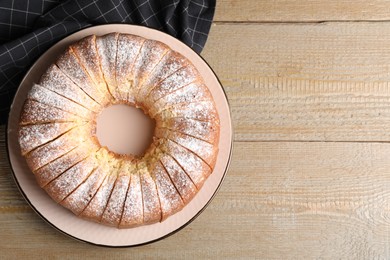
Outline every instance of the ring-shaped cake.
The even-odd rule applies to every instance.
[[[129,34],[111,33],[101,36],[91,35],[69,46],[64,52],[46,71],[29,92],[20,116],[19,142],[22,154],[25,158],[38,183],[54,200],[81,217],[104,224],[121,228],[127,228],[159,222],[182,209],[194,197],[213,170],[217,159],[220,128],[219,119],[212,96],[199,73],[188,59],[161,42]],[[153,140],[149,148],[141,155],[118,154],[101,145],[96,135],[96,120],[104,109],[116,104],[124,104],[141,109],[156,122]]]

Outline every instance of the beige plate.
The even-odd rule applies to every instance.
[[[216,76],[204,60],[185,44],[169,35],[153,29],[139,26],[114,24],[91,27],[70,35],[56,44],[41,56],[30,69],[23,80],[17,92],[12,105],[8,123],[7,136],[9,158],[16,182],[25,198],[37,213],[45,220],[60,231],[74,238],[97,245],[112,246],[116,247],[140,245],[161,239],[177,231],[193,220],[208,204],[216,193],[226,173],[230,160],[232,148],[232,131],[231,120],[228,102],[222,87]],[[192,201],[182,210],[161,223],[129,229],[118,229],[91,222],[78,218],[69,211],[56,203],[38,186],[24,159],[20,154],[17,135],[19,116],[28,92],[34,83],[38,81],[42,73],[68,45],[90,34],[103,35],[111,32],[119,32],[133,34],[160,41],[186,56],[198,69],[202,75],[213,96],[220,116],[221,130],[218,159],[213,173]]]

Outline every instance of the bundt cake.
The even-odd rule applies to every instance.
[[[118,33],[112,33],[102,36],[91,35],[69,46],[43,74],[38,83],[34,84],[29,92],[20,116],[19,142],[22,154],[25,158],[39,185],[58,203],[72,211],[77,216],[100,223],[121,228],[128,228],[162,221],[186,206],[202,187],[205,181],[213,171],[217,159],[220,127],[218,114],[211,94],[200,74],[189,60],[163,43],[133,35]],[[117,104],[123,104],[141,109],[146,115],[155,120],[155,127],[152,143],[142,155],[119,154],[100,144],[96,135],[97,127],[97,118],[105,108]]]

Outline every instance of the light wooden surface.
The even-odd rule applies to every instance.
[[[46,256],[51,258],[78,257],[193,259],[215,258],[310,259],[390,259],[390,7],[390,1],[304,0],[296,1],[218,0],[215,20],[206,46],[202,54],[220,78],[230,100],[235,131],[235,146],[231,167],[219,193],[207,209],[192,223],[177,234],[156,243],[137,248],[123,249],[99,248],[72,240],[59,233],[42,221],[25,203],[14,184],[6,158],[4,127],[0,129],[0,258],[24,257],[35,258]]]

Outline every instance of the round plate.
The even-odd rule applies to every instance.
[[[232,130],[230,112],[226,96],[222,87],[216,76],[206,62],[196,53],[186,45],[168,34],[149,28],[131,25],[113,24],[92,27],[82,30],[67,37],[56,44],[42,55],[29,70],[20,85],[13,102],[9,116],[7,132],[7,143],[10,162],[17,185],[27,201],[40,216],[58,230],[72,237],[92,244],[116,247],[133,246],[152,242],[165,237],[179,230],[189,223],[204,210],[216,193],[226,173],[230,160],[232,148]],[[197,68],[203,77],[213,96],[220,118],[221,129],[219,147],[219,153],[214,171],[207,180],[202,188],[191,202],[179,212],[160,223],[128,229],[117,229],[81,219],[66,209],[54,202],[35,181],[35,177],[29,169],[25,160],[21,155],[18,139],[18,126],[20,113],[28,92],[34,83],[38,81],[42,74],[46,69],[68,45],[91,34],[102,35],[112,32],[128,33],[163,42],[189,59]]]

